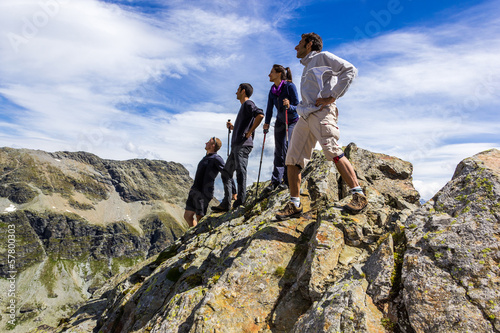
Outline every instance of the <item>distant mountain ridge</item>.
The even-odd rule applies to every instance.
[[[54,324],[74,306],[84,301],[110,277],[143,260],[158,253],[181,236],[187,228],[183,215],[183,205],[192,182],[187,170],[179,163],[154,160],[142,160],[138,159],[123,161],[106,160],[85,152],[61,152],[49,153],[41,151],[24,149],[0,148],[0,243],[7,244],[7,225],[15,226],[16,248],[16,275],[19,316],[17,328],[33,326],[32,321]],[[8,277],[9,266],[5,260],[0,265],[0,277]],[[4,326],[7,317],[3,316],[0,325]]]

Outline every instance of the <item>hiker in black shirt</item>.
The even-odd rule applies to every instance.
[[[222,158],[216,153],[220,148],[222,144],[219,138],[212,137],[206,144],[205,149],[207,153],[205,157],[199,162],[192,187],[191,187],[188,198],[186,202],[184,217],[190,227],[196,226],[198,221],[206,214],[209,203],[212,200],[214,191],[214,182],[219,172],[223,170],[225,164]],[[197,221],[194,218],[195,213]]]
[[[241,104],[234,126],[230,121],[226,125],[228,129],[233,130],[233,134],[231,142],[231,152],[221,173],[221,177],[224,185],[224,198],[219,206],[213,207],[213,211],[227,211],[231,209],[230,193],[232,188],[231,181],[234,171],[236,171],[236,176],[238,189],[237,198],[233,205],[234,209],[245,202],[246,196],[246,184],[248,157],[253,147],[253,139],[255,135],[254,131],[260,124],[264,117],[263,111],[255,106],[254,102],[249,99],[253,92],[253,87],[247,83],[241,83],[235,95]]]

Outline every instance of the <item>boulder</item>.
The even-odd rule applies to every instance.
[[[368,283],[358,274],[354,274],[358,277],[351,276],[340,281],[330,288],[324,293],[319,301],[314,303],[310,309],[304,314],[293,328],[291,332],[295,333],[338,332],[348,332],[385,333],[386,331],[382,324],[383,315],[379,309],[374,305],[369,295],[367,295],[366,290]]]
[[[451,181],[427,203],[413,214],[406,222],[407,251],[404,257],[403,276],[403,295],[410,322],[416,332],[467,332],[498,332],[500,328],[500,269],[498,264],[500,257],[500,150],[490,150],[466,159],[458,165]]]

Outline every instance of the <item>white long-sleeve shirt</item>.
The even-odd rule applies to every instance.
[[[301,59],[301,63],[305,66],[303,72],[301,80],[301,94],[302,100],[297,107],[297,113],[305,118],[310,114],[320,109],[314,104],[318,98],[324,98],[333,97],[337,99],[344,95],[353,80],[357,74],[357,69],[349,62],[326,51],[321,52],[313,51]]]

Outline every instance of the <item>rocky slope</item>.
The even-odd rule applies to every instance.
[[[159,254],[110,280],[94,294],[92,299],[57,326],[40,326],[36,332],[312,332],[499,332],[499,295],[500,151],[492,149],[460,162],[451,181],[431,200],[422,206],[411,182],[412,165],[393,157],[362,150],[351,143],[345,153],[353,163],[369,200],[368,209],[357,215],[345,214],[340,207],[350,198],[331,161],[327,163],[318,151],[303,173],[302,196],[305,212],[302,217],[279,222],[274,219],[275,212],[289,199],[286,191],[272,193],[266,197],[250,195],[246,206],[225,214],[212,214]]]
[[[332,162],[325,161],[321,152],[316,152],[312,161],[303,172],[302,199],[305,209],[303,217],[280,222],[274,220],[274,213],[286,204],[288,191],[275,192],[266,197],[250,195],[246,206],[225,214],[212,214],[157,256],[126,273],[116,277],[94,295],[93,299],[57,327],[39,327],[38,332],[339,332],[383,332],[394,327],[410,332],[409,316],[401,296],[402,259],[405,248],[404,222],[419,206],[419,195],[411,184],[412,165],[396,158],[363,150],[352,144],[345,151],[353,163],[370,202],[369,206],[362,214],[346,215],[340,207],[350,198]]]
[[[184,203],[191,180],[186,169],[179,164],[170,162],[142,160],[116,161],[104,160],[94,155],[82,152],[72,153],[65,152],[49,153],[38,151],[0,148],[0,243],[8,245],[9,229],[15,237],[16,326],[14,331],[25,332],[41,324],[57,325],[61,318],[70,314],[111,277],[144,260],[157,254],[180,237],[187,228],[182,216]],[[0,287],[8,289],[12,268],[5,259],[0,264]],[[0,304],[4,309],[11,298],[6,293],[1,293]],[[2,315],[0,327],[14,328],[6,322],[10,317]],[[1,257],[7,259],[7,246],[0,246]]]

